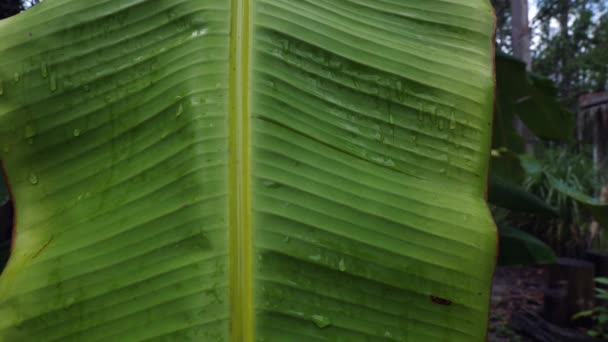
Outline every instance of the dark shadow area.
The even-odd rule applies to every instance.
[[[4,175],[0,171],[0,272],[3,270],[9,258],[12,240],[14,211],[13,205],[8,193]]]
[[[0,19],[9,17],[17,14],[23,10],[24,6],[21,0],[0,0]]]
[[[0,19],[7,18],[15,15],[23,11],[32,7],[41,2],[41,0],[0,0]]]
[[[0,271],[1,272],[4,268],[9,258],[12,239],[13,212],[12,202],[8,201],[6,204],[0,207]]]

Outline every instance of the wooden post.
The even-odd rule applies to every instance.
[[[608,277],[608,252],[590,250],[590,251],[585,252],[584,256],[583,256],[585,260],[593,264],[594,266],[594,273],[595,277]]]
[[[594,304],[594,267],[592,263],[583,260],[567,258],[559,258],[556,263],[550,266],[548,274],[548,285],[549,289],[558,289],[562,286],[565,286],[567,294],[565,300],[565,305],[559,308],[565,310],[566,317],[570,318],[574,315],[582,311],[591,309]],[[552,305],[551,301],[544,307],[545,312],[552,309],[548,305]],[[562,322],[554,322],[558,324]],[[545,317],[549,319],[552,317]]]

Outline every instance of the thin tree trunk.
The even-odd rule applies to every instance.
[[[512,26],[512,45],[514,56],[526,62],[527,70],[531,71],[531,59],[530,46],[531,38],[529,25],[528,8],[528,0],[511,0]]]
[[[568,26],[569,20],[570,0],[560,0],[559,15],[561,42],[562,51],[561,54],[561,76],[562,88],[564,91],[564,97],[569,98],[572,94],[572,86],[571,88],[572,77],[571,72],[568,67],[571,52],[570,49],[570,40]]]
[[[525,62],[527,71],[531,71],[532,62],[531,61],[530,44],[531,40],[530,33],[528,11],[528,0],[511,0],[512,28],[512,46],[515,57]],[[524,124],[519,117],[513,117],[513,123],[514,127],[519,134],[525,139],[525,149],[528,154],[533,154],[533,147],[531,143],[533,139],[533,135]]]

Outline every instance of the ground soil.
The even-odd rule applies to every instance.
[[[527,342],[532,341],[514,332],[509,324],[513,313],[519,310],[529,309],[535,311],[541,310],[543,303],[543,294],[545,285],[546,273],[546,269],[542,267],[498,267],[495,274],[492,289],[488,341],[493,342],[515,342],[520,341]]]

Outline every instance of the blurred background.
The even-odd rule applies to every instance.
[[[608,191],[608,0],[491,0],[497,15],[496,52],[497,83],[488,197],[499,231],[500,256],[492,290],[489,341],[597,341],[608,339]],[[0,181],[0,271],[8,257],[12,230],[12,207],[9,194]],[[40,0],[0,0],[0,18],[9,17],[37,4]]]

